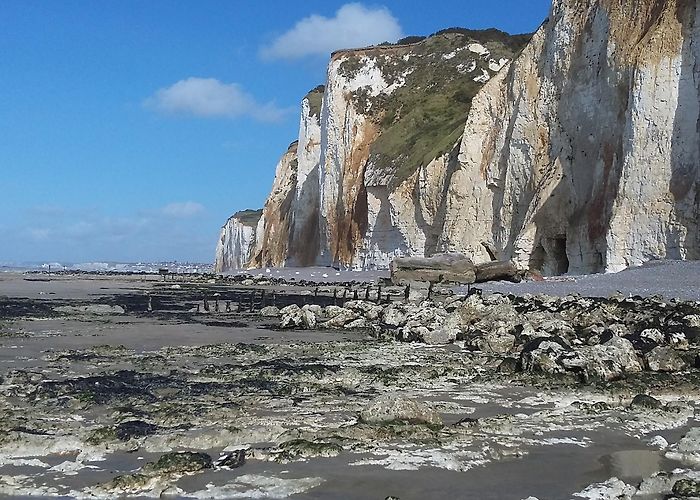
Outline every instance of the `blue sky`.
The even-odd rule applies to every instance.
[[[477,29],[495,27],[514,33],[534,31],[548,13],[550,0],[449,0],[433,2],[406,0],[354,3],[327,0],[250,2],[229,0],[184,1],[88,0],[3,0],[0,11],[0,262],[53,261],[127,261],[184,260],[204,262],[212,260],[220,225],[236,210],[261,207],[269,191],[278,157],[297,136],[299,102],[306,92],[324,81],[328,51],[350,45],[364,45],[404,35],[429,34],[452,25]]]

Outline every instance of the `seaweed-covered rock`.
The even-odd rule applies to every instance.
[[[689,479],[681,479],[676,481],[672,489],[673,494],[679,497],[684,498],[700,498],[700,481]]]
[[[276,461],[283,462],[287,462],[295,460],[320,457],[330,458],[338,456],[342,451],[342,447],[338,444],[319,441],[310,441],[303,439],[296,439],[281,443],[279,446],[279,452],[276,457]]]
[[[382,424],[398,422],[417,424],[442,425],[442,418],[438,413],[427,405],[413,400],[394,395],[383,395],[373,400],[360,413],[360,420],[365,423],[374,424]]]
[[[121,441],[127,441],[133,438],[142,437],[154,434],[159,429],[156,425],[140,420],[130,420],[132,421],[121,422],[114,430],[115,437]]]
[[[663,407],[663,403],[657,399],[651,396],[644,394],[637,394],[632,400],[630,404],[630,408],[637,408],[650,409],[654,410],[659,409]]]
[[[184,452],[172,452],[164,454],[155,462],[148,463],[143,468],[144,473],[173,474],[182,474],[196,472],[213,467],[212,459],[208,454],[201,452],[192,452],[186,451]]]

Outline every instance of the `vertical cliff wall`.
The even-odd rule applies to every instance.
[[[462,251],[483,262],[493,257],[514,259],[519,265],[549,275],[620,270],[656,258],[700,259],[700,15],[695,0],[555,0],[549,17],[534,36],[511,36],[495,30],[475,31],[452,29],[410,43],[336,52],[332,55],[325,89],[317,89],[304,99],[298,146],[289,151],[280,163],[272,192],[256,231],[256,245],[250,265],[335,265],[359,268],[385,268],[396,255],[428,255],[440,251]]]
[[[295,197],[298,169],[298,159],[297,154],[298,144],[295,140],[289,147],[278,163],[272,189],[264,207],[256,231],[256,244],[252,253],[248,267],[256,268],[274,265],[283,265],[289,250],[289,239],[292,209]]]
[[[247,267],[256,244],[256,236],[257,226],[262,214],[262,210],[246,210],[233,215],[222,228],[216,251],[215,272],[224,272],[242,269]]]
[[[450,181],[445,225],[441,239],[443,248],[468,252],[478,259],[487,259],[482,241],[495,245],[504,257],[514,257],[521,265],[548,273],[614,271],[655,258],[698,258],[698,178],[699,62],[698,13],[696,3],[688,0],[619,2],[610,0],[556,0],[550,16],[520,57],[505,71],[489,83],[474,100],[460,149],[459,167]]]

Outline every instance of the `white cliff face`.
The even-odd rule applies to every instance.
[[[365,269],[386,269],[396,257],[431,255],[436,252],[438,240],[444,219],[444,205],[446,188],[449,177],[457,166],[455,152],[442,155],[419,169],[396,188],[391,189],[383,184],[372,185],[368,182],[367,191],[368,220],[366,233],[362,240],[362,244],[353,261],[353,267]]]
[[[445,136],[420,138],[416,131],[417,126],[429,131],[445,125],[450,119],[430,116],[444,104],[438,101],[426,107],[426,99],[461,91],[467,97],[501,70],[509,60],[502,55],[512,55],[513,48],[502,44],[509,36],[496,32],[483,35],[500,59],[492,59],[492,49],[473,41],[474,33],[447,33],[413,46],[385,47],[335,53],[329,66],[321,123],[320,192],[320,252],[317,264],[331,264],[363,269],[386,268],[396,256],[435,254],[442,227],[447,180],[456,167],[456,153],[451,153],[462,131],[445,129]],[[468,104],[455,102],[453,107],[466,115]],[[445,82],[431,82],[439,73]],[[466,89],[453,82],[462,82]]]
[[[240,215],[236,214],[228,220],[226,224],[222,228],[216,251],[215,264],[215,272],[219,273],[232,271],[240,269],[245,269],[252,254],[255,244],[256,225],[251,222]],[[249,219],[251,214],[247,214]]]
[[[289,244],[290,224],[297,180],[297,148],[298,144],[295,140],[289,147],[278,163],[272,189],[264,208],[256,230],[256,245],[247,267],[258,268],[268,266],[283,266],[287,259]]]
[[[363,214],[355,211],[356,201],[365,197],[363,182],[364,167],[369,154],[368,147],[375,137],[376,133],[364,110],[358,110],[354,104],[352,92],[364,87],[370,95],[375,96],[388,87],[374,61],[364,57],[358,72],[351,76],[344,75],[342,71],[349,58],[341,54],[334,57],[329,66],[321,120],[321,148],[319,185],[320,189],[320,263],[326,264],[351,261],[354,253],[354,244],[363,232]]]
[[[291,217],[289,249],[286,258],[286,263],[293,266],[310,266],[315,263],[320,250],[319,213],[320,201],[319,168],[321,152],[321,129],[320,125],[321,103],[323,96],[323,88],[317,88],[302,101],[302,107],[297,154],[298,163],[295,189],[291,212]]]
[[[446,220],[441,240],[442,248],[467,252],[479,260],[488,260],[482,241],[492,245],[506,257],[512,257],[524,268],[533,268],[549,274],[614,271],[655,258],[699,258],[699,178],[700,25],[696,2],[683,0],[660,2],[649,0],[619,4],[603,0],[555,0],[550,17],[518,59],[485,86],[473,101],[460,151],[460,167],[452,177],[448,191]]]

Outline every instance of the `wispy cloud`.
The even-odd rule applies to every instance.
[[[239,85],[235,83],[225,83],[213,78],[205,78],[191,77],[180,81],[170,86],[157,90],[154,95],[144,100],[144,106],[162,113],[187,115],[210,118],[236,118],[244,116],[248,116],[260,121],[269,122],[277,122],[282,120],[291,110],[277,107],[274,103],[260,103]]]
[[[394,42],[403,36],[400,24],[386,7],[369,8],[359,3],[349,3],[341,7],[332,18],[319,15],[312,15],[301,20],[291,29],[277,38],[269,45],[262,48],[260,52],[264,59],[296,59],[312,55],[325,55],[339,49],[360,47],[389,41]]]
[[[196,202],[188,201],[189,202],[173,203],[169,204],[162,208],[161,211],[164,215],[171,217],[182,218],[192,217],[201,213],[205,210],[204,206]]]

